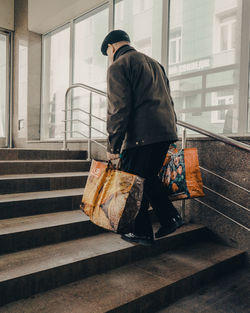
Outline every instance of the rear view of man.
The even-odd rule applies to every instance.
[[[165,188],[158,176],[170,144],[178,140],[176,129],[176,117],[169,87],[169,82],[164,69],[157,61],[137,51],[131,46],[128,34],[121,30],[116,30],[109,33],[103,41],[101,48],[102,55],[108,55],[110,64],[107,75],[108,93],[108,103],[107,130],[109,135],[107,146],[107,156],[110,160],[118,158],[122,148],[121,170],[145,178],[144,193],[140,210],[136,218],[134,233],[123,234],[122,239],[148,245],[153,244],[154,236],[148,210],[150,203],[159,219],[161,226],[155,235],[156,239],[174,231],[184,223],[177,211],[168,198]]]

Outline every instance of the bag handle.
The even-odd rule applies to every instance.
[[[122,155],[121,153],[118,158],[111,160],[108,161],[108,164],[107,169],[120,170],[121,165],[121,161]],[[118,163],[117,164],[117,165],[112,163],[112,161],[116,160],[119,159]]]

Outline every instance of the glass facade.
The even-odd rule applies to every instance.
[[[106,87],[107,60],[100,52],[101,43],[108,32],[108,8],[103,6],[91,14],[89,14],[74,21],[74,41],[73,74],[73,84],[78,82],[89,85],[95,88],[105,91]],[[88,135],[89,128],[77,120],[82,120],[85,124],[89,124],[89,115],[77,110],[71,112],[72,117],[75,121],[72,124],[72,129],[76,133],[72,133],[72,137],[83,137],[78,132]],[[76,109],[78,108],[89,112],[90,94],[82,89],[79,88],[72,91],[72,108]],[[107,102],[105,97],[93,94],[92,99],[92,114],[103,119],[106,115],[107,107]],[[92,126],[104,133],[106,132],[106,124],[96,118],[92,118]],[[102,138],[103,134],[92,129],[92,136]]]
[[[70,28],[68,24],[54,32],[45,35],[43,39],[43,69],[42,92],[41,128],[41,135],[42,139],[55,139],[63,137],[64,125],[63,121],[64,119],[64,101],[65,93],[70,83],[69,76],[70,50]]]
[[[162,24],[162,0],[115,0],[115,20],[114,29],[120,29],[125,30],[129,35],[131,40],[131,44],[138,50],[148,55],[161,62]]]
[[[72,25],[68,24],[54,32],[45,35],[43,39],[43,75],[42,104],[41,129],[42,139],[59,139],[63,137],[64,127],[64,99],[67,88],[73,83],[83,83],[104,91],[106,90],[106,82],[107,60],[100,52],[101,43],[103,39],[108,32],[108,11],[107,6],[102,6],[90,14],[87,14],[75,20]],[[71,99],[70,103],[71,107],[68,107],[67,116],[68,120],[73,119],[72,123],[67,123],[68,138],[74,138],[88,136],[89,128],[86,124],[89,124],[89,115],[83,111],[89,112],[90,93],[79,88],[71,91]],[[107,104],[106,98],[100,96],[92,95],[92,114],[102,118],[106,116]],[[106,124],[96,118],[92,118],[92,126],[104,133],[106,130]],[[103,134],[92,129],[92,136],[102,138]],[[69,50],[73,51],[72,56]]]
[[[111,28],[126,30],[131,38],[131,44],[138,50],[154,58],[163,64],[168,64],[166,69],[169,79],[178,119],[216,133],[228,135],[246,135],[250,130],[250,114],[248,109],[248,118],[244,112],[250,104],[242,101],[241,87],[240,82],[242,63],[247,60],[241,60],[242,16],[242,0],[115,0],[112,13],[108,4],[102,6],[74,20],[69,24],[55,31],[43,36],[43,77],[41,134],[43,139],[62,138],[64,128],[63,121],[64,95],[68,86],[73,83],[83,83],[105,91],[106,85],[107,60],[100,52],[101,42]],[[71,105],[68,112],[68,118],[74,119],[69,128],[72,138],[85,136],[89,135],[89,126],[90,94],[79,88],[71,92]],[[91,120],[92,126],[104,133],[106,129],[105,123],[97,118],[105,119],[107,105],[106,100],[103,96],[92,95],[92,112],[96,117]],[[104,138],[102,133],[92,130],[92,137]],[[169,18],[168,23],[163,11],[167,8],[169,3]],[[113,27],[109,28],[110,22],[110,14],[114,14]],[[165,56],[168,45],[168,61]],[[242,132],[242,121],[245,117],[244,127]],[[168,35],[164,36],[166,28]]]
[[[7,36],[0,33],[0,138],[4,138],[6,135],[6,116],[7,96],[7,45]]]
[[[239,123],[239,112],[242,104],[239,103],[239,73],[241,37],[241,20],[240,1],[234,0],[227,1],[215,0],[170,0],[169,53],[169,67],[168,71],[172,93],[178,118],[186,122],[216,133],[231,134],[237,134]]]

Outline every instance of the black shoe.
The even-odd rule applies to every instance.
[[[167,226],[161,226],[157,232],[155,234],[155,238],[159,238],[167,235],[174,232],[178,228],[184,225],[185,222],[184,221],[181,217],[182,216],[178,215],[173,218],[172,219],[171,223]]]
[[[167,235],[174,232],[178,227],[176,222],[172,222],[174,223],[168,226],[161,226],[157,232],[155,234],[155,238],[159,238]]]
[[[136,235],[133,233],[128,233],[126,234],[122,234],[121,237],[123,240],[134,243],[138,243],[145,246],[150,246],[154,244],[154,239],[152,237],[148,236],[142,236]]]
[[[175,222],[176,222],[178,228],[184,225],[185,223],[185,222],[180,215],[178,215],[174,217],[173,220]]]

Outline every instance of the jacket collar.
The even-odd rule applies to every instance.
[[[132,51],[133,49],[135,52],[135,49],[129,45],[125,45],[121,47],[115,52],[113,59],[115,61],[122,55],[128,52],[128,51]]]

